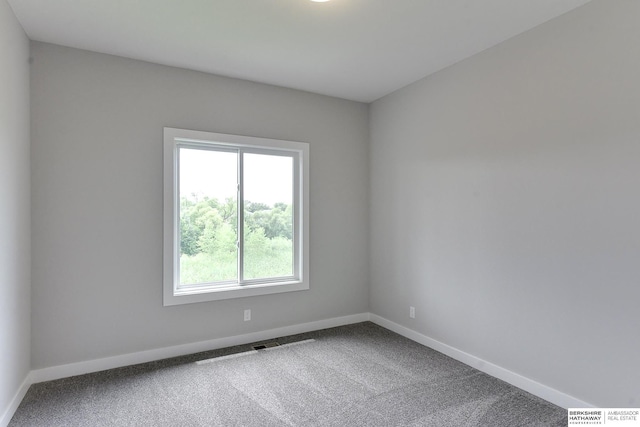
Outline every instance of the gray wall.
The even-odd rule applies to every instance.
[[[640,197],[640,2],[633,0],[599,0],[585,6],[379,100],[371,105],[371,311],[454,347],[598,406],[640,406],[640,390],[637,367],[640,360]],[[416,320],[408,319],[408,306],[416,306]]]
[[[364,104],[63,47],[32,42],[32,83],[33,245],[33,344],[32,361],[34,369],[240,334],[368,311],[367,201],[368,177],[368,106]],[[162,150],[163,126],[310,142],[311,266],[311,290],[301,292],[168,307],[162,306]],[[243,322],[244,308],[251,308],[253,321]]]
[[[30,159],[29,120],[29,42],[5,0],[0,0],[0,75],[0,285],[2,292],[0,300],[0,420],[30,370]]]

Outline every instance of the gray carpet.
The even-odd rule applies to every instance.
[[[399,426],[567,426],[566,411],[450,358],[369,322],[276,339],[281,346],[255,351],[249,346],[241,346],[37,384],[31,387],[9,425],[13,427],[24,426]]]

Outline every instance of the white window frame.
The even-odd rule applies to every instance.
[[[164,219],[163,254],[163,305],[167,306],[304,290],[309,288],[309,147],[306,143],[199,131],[164,127],[164,199],[163,203]],[[294,196],[293,200],[294,212],[294,276],[282,279],[243,280],[236,283],[181,286],[179,280],[180,247],[179,226],[179,179],[178,152],[180,146],[194,146],[246,150],[246,152],[267,154],[290,153],[294,159]],[[243,215],[240,208],[237,215]]]

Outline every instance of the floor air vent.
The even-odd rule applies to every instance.
[[[224,361],[241,357],[253,355],[260,351],[265,351],[278,349],[287,348],[294,346],[311,343],[315,341],[314,339],[309,339],[307,340],[299,341],[287,343],[281,345],[277,342],[270,342],[253,346],[251,350],[239,353],[235,353],[231,354],[198,361],[194,362],[198,365],[202,365],[210,363]]]
[[[280,344],[276,342],[268,342],[270,343],[259,344],[261,345],[256,345],[252,347],[255,350],[264,350],[270,348],[279,346]]]

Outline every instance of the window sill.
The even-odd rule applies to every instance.
[[[309,290],[309,282],[297,281],[290,282],[268,283],[240,285],[199,287],[194,287],[173,292],[165,293],[164,298],[163,305],[168,306],[229,299],[289,292],[304,290]]]

